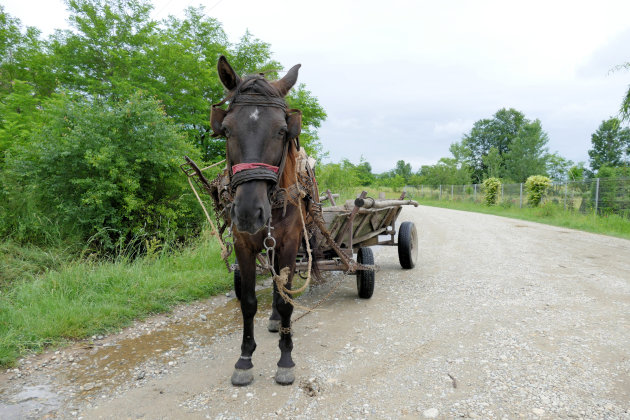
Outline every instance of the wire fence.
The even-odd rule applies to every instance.
[[[543,197],[542,203],[553,203],[562,207],[566,210],[605,215],[616,214],[630,219],[630,178],[596,178],[579,181],[555,182],[548,189]],[[433,185],[405,186],[407,196],[418,199],[464,201],[484,203],[484,196],[483,185],[479,184],[467,185]],[[502,184],[499,193],[499,204],[504,206],[527,207],[527,191],[524,183],[518,184]]]

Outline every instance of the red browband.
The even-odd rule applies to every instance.
[[[264,168],[272,171],[278,174],[279,168],[275,166],[263,163],[259,163],[253,162],[255,163],[243,163],[235,165],[232,166],[232,173],[233,175],[237,173],[238,172],[249,169],[262,168]]]

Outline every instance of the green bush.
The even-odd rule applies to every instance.
[[[499,193],[501,185],[501,181],[497,178],[491,177],[484,180],[483,184],[483,191],[484,203],[489,206],[495,205],[498,203]]]
[[[136,93],[126,100],[116,103],[67,99],[48,110],[49,122],[31,137],[31,141],[7,157],[3,180],[6,203],[1,204],[13,210],[4,212],[4,231],[19,241],[36,242],[42,239],[39,232],[32,233],[36,225],[26,224],[25,220],[38,218],[58,227],[64,234],[77,236],[96,250],[111,253],[127,249],[131,241],[142,242],[147,238],[170,239],[181,237],[201,224],[200,214],[179,166],[185,153],[197,159],[198,153],[187,142],[176,125],[167,117],[158,101]]]
[[[549,178],[541,175],[534,175],[527,178],[525,185],[527,193],[527,201],[530,206],[535,207],[539,206],[545,193],[552,183]]]

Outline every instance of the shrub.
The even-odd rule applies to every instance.
[[[551,185],[551,180],[547,177],[540,175],[535,175],[528,177],[525,183],[527,194],[527,201],[530,206],[535,207],[539,206],[541,202],[543,197],[547,190]]]
[[[495,205],[498,203],[499,193],[501,182],[498,178],[491,177],[483,181],[483,191],[484,203],[489,206]]]
[[[128,249],[129,241],[144,242],[145,238],[171,239],[182,236],[200,225],[201,215],[179,168],[183,155],[188,154],[197,159],[198,153],[187,142],[175,124],[167,117],[158,101],[136,93],[125,101],[115,103],[79,100],[68,100],[50,111],[50,120],[44,128],[32,136],[31,141],[7,159],[5,192],[15,209],[23,207],[31,214],[35,213],[61,227],[65,234],[73,233],[96,249],[108,253]],[[22,224],[19,219],[28,216],[26,211],[18,211],[10,223],[15,233]],[[33,197],[28,207],[19,203],[25,197]],[[29,235],[25,232],[21,237],[30,241]]]

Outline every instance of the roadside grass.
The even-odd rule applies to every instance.
[[[0,243],[0,291],[5,290],[15,283],[22,281],[35,279],[37,276],[52,270],[58,270],[72,259],[71,253],[66,249],[60,246],[44,248],[32,245],[20,245],[10,240]]]
[[[123,259],[112,262],[69,262],[56,271],[52,271],[16,282],[1,290],[0,301],[0,366],[13,366],[19,357],[63,344],[71,340],[86,338],[92,335],[107,333],[128,325],[134,320],[151,314],[168,311],[173,305],[206,297],[229,290],[233,284],[220,257],[220,248],[215,239],[205,233],[197,243],[181,250],[167,253],[156,253],[131,261]]]
[[[468,201],[434,200],[421,199],[415,198],[422,205],[489,214],[536,222],[601,234],[630,239],[630,220],[614,214],[608,215],[585,214],[574,211],[566,210],[561,206],[553,203],[546,203],[537,208],[506,206],[502,205],[488,206]]]

